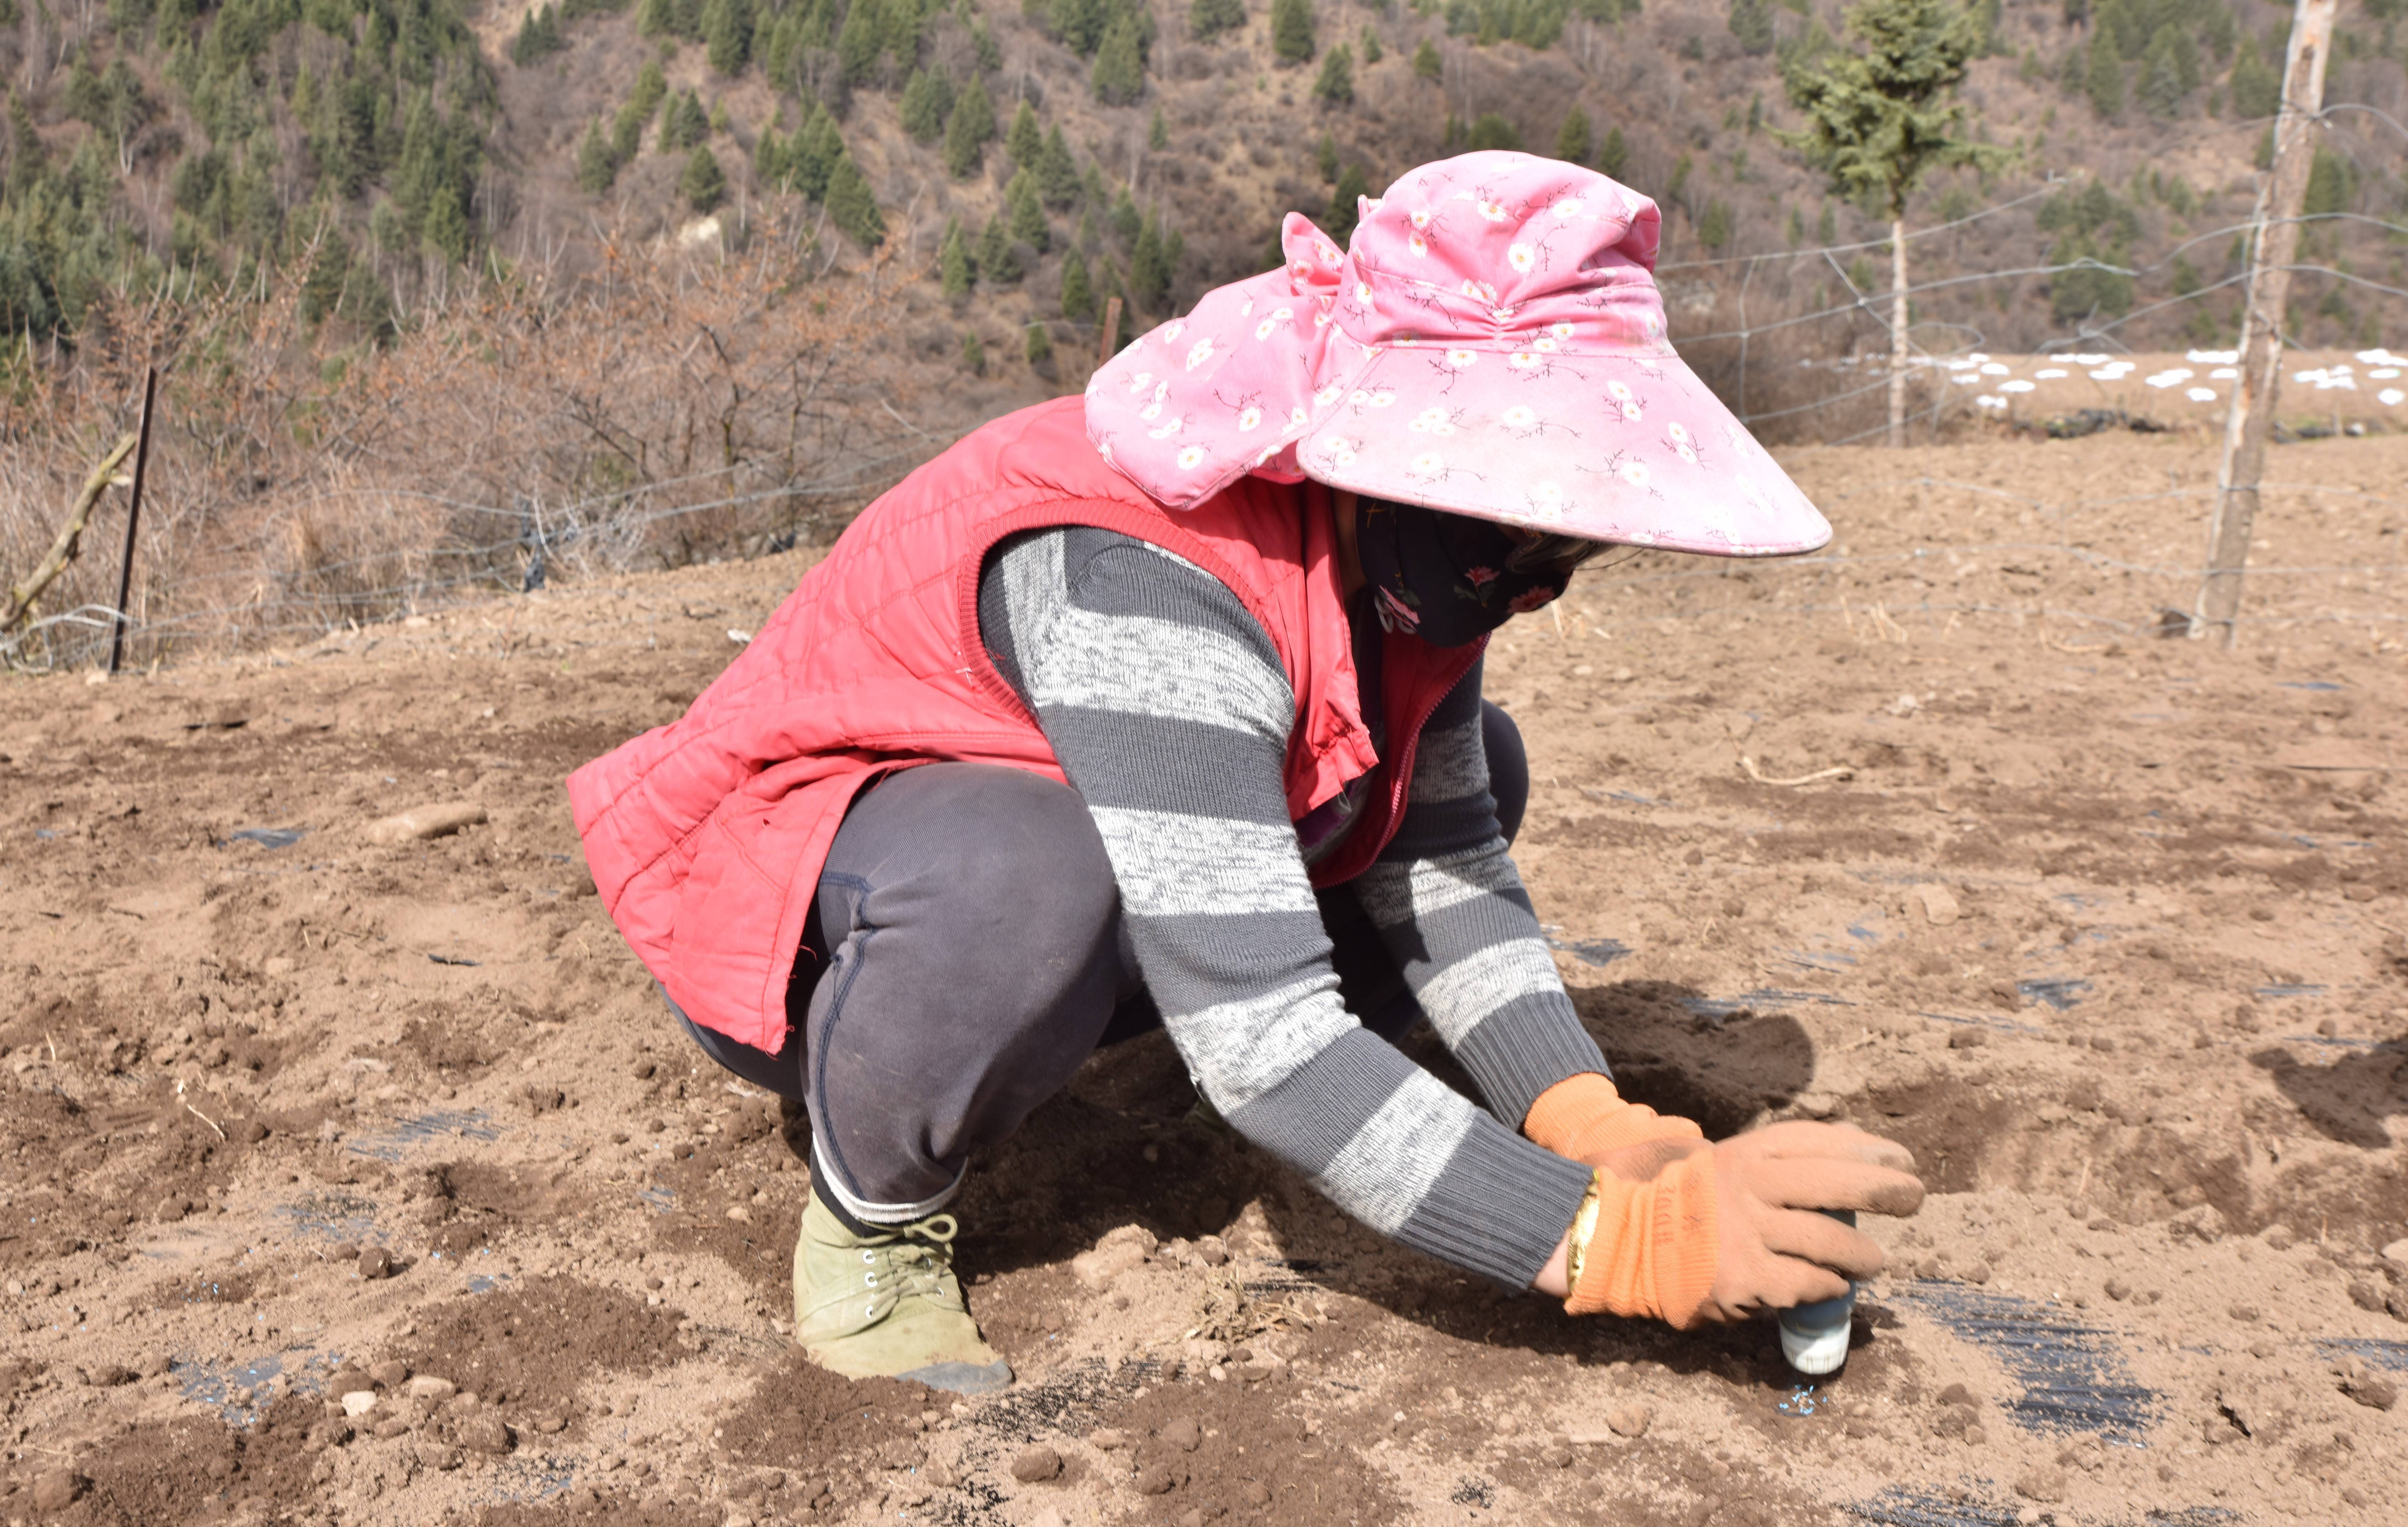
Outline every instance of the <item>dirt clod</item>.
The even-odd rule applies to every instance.
[[[1165,1444],[1191,1453],[1197,1450],[1202,1440],[1201,1429],[1193,1418],[1180,1416],[1163,1426],[1157,1434]]]
[[[1010,1466],[1012,1477],[1023,1483],[1035,1483],[1052,1480],[1059,1477],[1062,1471],[1062,1461],[1057,1451],[1051,1447],[1039,1444],[1026,1449],[1014,1457]]]
[[[514,1438],[509,1426],[497,1416],[480,1409],[458,1422],[456,1433],[460,1446],[480,1452],[496,1456],[509,1453],[514,1446]]]
[[[1654,1420],[1654,1411],[1651,1406],[1641,1404],[1632,1404],[1618,1407],[1609,1412],[1605,1418],[1609,1429],[1616,1434],[1627,1438],[1639,1438],[1646,1434]]]
[[[2061,1467],[2050,1464],[2033,1466],[2017,1475],[2014,1481],[2014,1489],[2018,1495],[2042,1504],[2053,1504],[2064,1499],[2067,1487],[2067,1475]]]
[[[377,1280],[391,1277],[399,1270],[399,1265],[386,1248],[371,1246],[362,1251],[356,1263],[358,1274],[363,1279]]]
[[[1134,1478],[1135,1487],[1140,1495],[1156,1496],[1167,1494],[1176,1488],[1177,1480],[1169,1465],[1157,1463],[1140,1468]]]
[[[2365,1377],[2348,1383],[2345,1389],[2350,1397],[2360,1405],[2381,1411],[2390,1411],[2398,1405],[2399,1386],[2388,1380]]]
[[[35,1481],[32,1502],[37,1510],[48,1513],[64,1511],[80,1498],[90,1487],[90,1479],[71,1469],[53,1469],[41,1473]]]

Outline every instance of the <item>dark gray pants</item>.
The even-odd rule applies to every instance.
[[[805,1105],[813,1129],[813,1181],[830,1208],[855,1224],[904,1223],[937,1212],[955,1192],[971,1152],[1004,1140],[1097,1049],[1160,1025],[1123,931],[1114,878],[1093,821],[1076,792],[1024,770],[939,763],[893,774],[856,800],[833,840],[787,998],[789,1041],[776,1056],[677,1018],[711,1058],[745,1080]],[[1347,1007],[1388,1038],[1401,1037],[1421,1016],[1397,965],[1350,887],[1322,892],[1320,906]],[[1501,826],[1509,842],[1518,830],[1529,786],[1519,732],[1500,709],[1484,704],[1483,731]]]

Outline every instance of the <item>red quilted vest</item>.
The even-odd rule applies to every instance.
[[[1085,435],[1080,397],[1023,409],[975,431],[867,507],[739,655],[677,721],[644,734],[571,774],[566,788],[596,889],[629,945],[693,1020],[772,1053],[785,1043],[784,993],[828,847],[854,794],[887,771],[953,760],[1010,765],[1065,779],[1041,730],[989,662],[978,630],[976,585],[986,551],[1004,535],[1068,522],[1112,529],[1171,549],[1224,581],[1261,623],[1279,653],[1298,701],[1283,773],[1290,812],[1299,818],[1378,763],[1360,708],[1326,489],[1248,478],[1189,511],[1168,511],[1102,461]],[[1392,635],[1383,652],[1383,697],[1393,764],[1345,841],[1312,872],[1317,885],[1357,876],[1394,833],[1422,722],[1479,654],[1479,644],[1447,650]]]

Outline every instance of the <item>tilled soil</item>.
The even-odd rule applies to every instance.
[[[2161,606],[2186,607],[2212,454],[2198,439],[2114,435],[2062,443],[1801,454],[1792,466],[1840,528],[1831,555],[1770,567],[1646,558],[1598,573],[1496,644],[1490,686],[1529,737],[1537,787],[1518,853],[1576,999],[1631,1092],[1726,1132],[1781,1117],[1848,1119],[1909,1144],[1933,1193],[1917,1220],[1875,1225],[1893,1267],[1864,1293],[1851,1363],[1819,1387],[1793,1382],[1763,1325],[1696,1334],[1563,1316],[1384,1245],[1227,1133],[1195,1120],[1185,1075],[1159,1036],[1106,1052],[974,1177],[958,1208],[972,1305],[1021,1381],[985,1401],[830,1377],[799,1360],[786,1334],[788,1259],[808,1179],[802,1121],[709,1066],[680,1036],[591,895],[558,782],[573,765],[681,711],[809,564],[799,554],[454,608],[289,649],[91,685],[76,675],[0,687],[0,1520],[1171,1523],[1545,1520],[1640,1523],[2372,1520],[2407,1492],[2408,1236],[2408,861],[2401,833],[2405,440],[2341,440],[2278,450],[2240,649],[2158,636]],[[405,809],[458,803],[486,818],[446,837],[378,842],[368,825]]]

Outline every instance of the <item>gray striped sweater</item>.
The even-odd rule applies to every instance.
[[[1390,845],[1353,885],[1440,1035],[1480,1087],[1485,1112],[1422,1070],[1345,1011],[1309,872],[1285,805],[1282,768],[1297,706],[1270,638],[1230,591],[1189,562],[1121,534],[1074,526],[1015,536],[988,561],[978,598],[982,637],[999,669],[1033,709],[1064,771],[1088,805],[1115,873],[1129,937],[1169,1035],[1203,1095],[1244,1135],[1298,1168],[1347,1213],[1400,1242],[1515,1288],[1526,1286],[1555,1249],[1586,1190],[1589,1171],[1526,1141],[1517,1128],[1537,1095],[1566,1077],[1607,1068],[1567,998],[1498,829],[1481,738],[1478,668],[1440,705],[1422,733],[1407,809]]]

